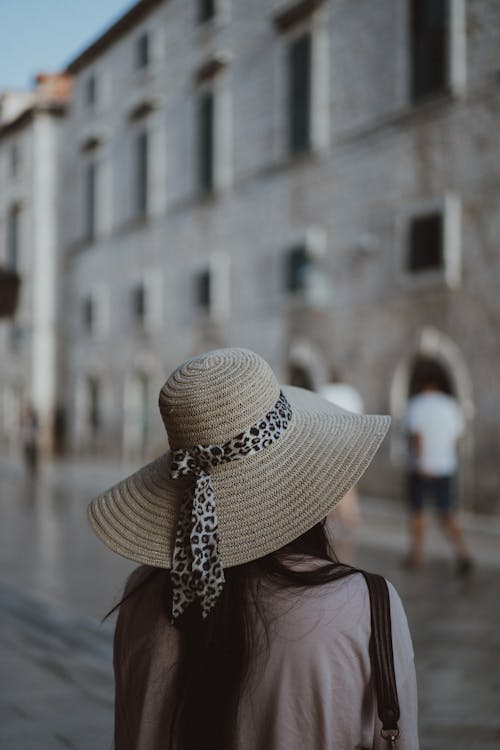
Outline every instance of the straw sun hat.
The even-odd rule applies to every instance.
[[[386,416],[352,414],[304,389],[280,385],[269,365],[254,352],[236,347],[212,351],[187,361],[172,373],[160,391],[159,406],[171,449],[93,500],[88,509],[89,522],[100,540],[118,554],[137,562],[171,569],[183,498],[192,491],[193,477],[188,473],[172,478],[172,467],[186,455],[185,467],[196,464],[196,445],[215,454],[229,444],[240,445],[235,439],[245,433],[257,447],[234,459],[230,457],[206,469],[218,519],[218,555],[222,568],[239,565],[273,552],[298,537],[326,516],[363,474],[388,431],[390,418]],[[271,440],[261,440],[260,431],[269,415],[278,415],[276,425],[271,426]]]

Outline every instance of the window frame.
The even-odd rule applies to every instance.
[[[407,106],[412,107],[418,107],[434,101],[451,96],[460,96],[465,94],[467,82],[467,56],[466,7],[465,0],[447,0],[447,14],[448,18],[446,52],[445,50],[447,73],[446,86],[441,90],[417,97],[413,93],[412,26],[412,9],[414,0],[407,0],[405,5],[406,21],[405,25],[406,31],[405,47],[408,51],[407,55],[406,94]]]
[[[404,288],[417,290],[435,287],[443,287],[451,289],[457,289],[461,283],[462,267],[462,251],[461,204],[460,199],[455,193],[446,193],[443,195],[411,204],[400,212],[396,220],[396,240],[398,248],[397,256],[399,260],[399,281]],[[425,269],[415,272],[407,269],[407,262],[409,250],[409,242],[411,223],[419,218],[431,215],[439,212],[442,216],[442,267]]]
[[[201,317],[214,322],[223,322],[229,314],[230,310],[230,264],[229,255],[224,252],[213,252],[206,261],[200,263],[194,268],[192,277],[193,305],[196,314]],[[199,282],[202,276],[206,276],[208,283],[208,298],[206,304],[201,304],[198,299]]]

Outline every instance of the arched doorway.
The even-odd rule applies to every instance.
[[[439,390],[445,393],[456,397],[455,386],[452,380],[449,370],[437,360],[430,357],[419,354],[414,359],[410,366],[408,382],[408,398],[420,393],[429,382],[433,383]]]
[[[314,386],[312,374],[308,368],[302,365],[291,363],[290,362],[288,370],[288,381],[290,385],[300,387],[309,390],[314,390]]]
[[[327,379],[327,366],[324,358],[321,352],[312,342],[305,338],[301,337],[296,337],[291,343],[289,347],[287,369],[287,376],[288,382],[292,385],[305,388],[309,390],[317,390]]]

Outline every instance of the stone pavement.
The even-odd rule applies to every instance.
[[[87,529],[84,512],[87,499],[123,475],[127,468],[101,463],[69,462],[47,467],[36,486],[25,480],[18,462],[0,458],[0,661],[2,678],[0,692],[0,749],[5,750],[49,750],[60,747],[88,750],[111,747],[112,738],[113,685],[111,665],[112,623],[99,624],[99,620],[116,597],[132,565],[107,551]],[[477,564],[473,576],[462,581],[455,576],[448,552],[437,534],[429,536],[429,564],[418,575],[401,569],[400,560],[406,543],[405,516],[395,503],[374,499],[363,500],[364,521],[357,538],[357,564],[386,575],[397,587],[405,604],[414,641],[418,676],[422,750],[491,750],[500,748],[500,575],[500,528],[497,519],[483,520],[471,517],[464,519]]]

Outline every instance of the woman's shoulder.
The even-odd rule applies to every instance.
[[[325,638],[346,638],[362,642],[371,635],[370,594],[362,571],[353,570],[350,574],[317,586],[311,586],[299,594],[288,589],[280,594],[279,598],[290,606],[283,607],[286,627],[294,631],[298,629],[309,632],[317,639],[324,633]],[[394,641],[404,642],[407,646],[411,644],[405,612],[400,596],[391,582],[386,580],[389,592],[392,625]]]

